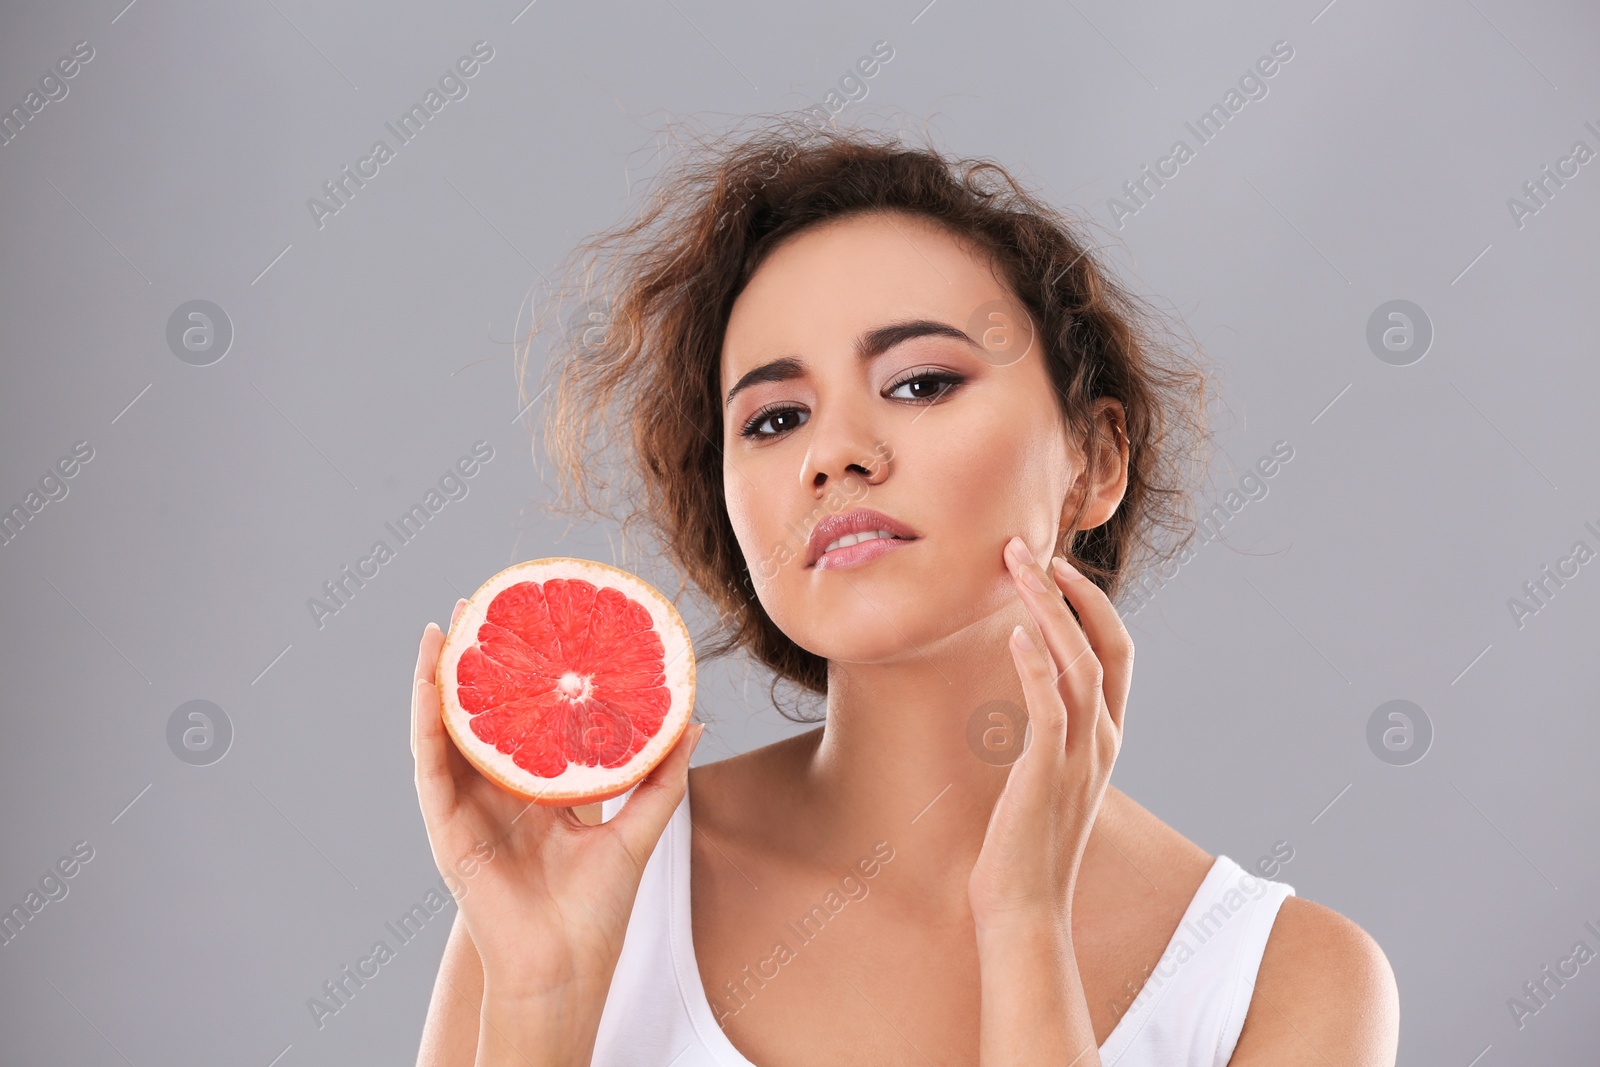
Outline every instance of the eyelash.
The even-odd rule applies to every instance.
[[[930,381],[942,383],[946,387],[932,397],[895,398],[909,402],[930,404],[942,400],[967,380],[965,376],[956,373],[940,370],[918,369],[904,375],[887,387],[887,392],[892,392],[905,385],[915,382]],[[775,416],[802,410],[792,404],[777,404],[759,410],[748,419],[740,431],[740,436],[746,438],[775,438],[787,434],[788,430],[771,433],[758,433],[756,427]]]

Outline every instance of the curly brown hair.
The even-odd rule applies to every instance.
[[[784,239],[820,222],[858,213],[896,211],[927,217],[986,252],[1032,318],[1062,413],[1082,439],[1088,470],[1097,470],[1102,448],[1117,448],[1090,415],[1095,400],[1112,396],[1123,405],[1129,457],[1125,498],[1109,520],[1089,530],[1066,528],[1056,548],[1114,599],[1141,570],[1173,558],[1193,537],[1193,475],[1207,468],[1206,373],[1175,343],[1163,317],[1108,274],[1076,223],[1026,190],[996,162],[946,156],[927,141],[909,145],[901,136],[817,125],[800,115],[758,116],[755,132],[693,135],[676,162],[664,167],[643,207],[631,219],[580,244],[569,257],[549,322],[564,324],[544,367],[555,393],[544,424],[545,447],[561,477],[553,510],[609,516],[610,505],[596,505],[596,490],[621,488],[630,502],[621,521],[623,533],[643,522],[680,573],[679,597],[692,581],[720,615],[715,631],[697,643],[702,658],[745,648],[780,680],[825,696],[828,661],[795,644],[762,609],[726,510],[722,465],[721,344],[733,302],[766,256]],[[543,330],[537,315],[517,364],[524,404],[531,343]],[[615,487],[604,471],[623,471],[628,482]]]

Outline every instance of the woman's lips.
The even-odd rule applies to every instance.
[[[859,566],[897,549],[913,544],[917,539],[905,539],[890,537],[880,537],[825,552],[816,562],[815,569],[838,569]]]

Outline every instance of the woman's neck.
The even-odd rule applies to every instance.
[[[830,663],[827,720],[807,749],[795,789],[795,826],[801,851],[833,865],[852,860],[839,850],[862,850],[881,840],[896,850],[897,883],[914,891],[925,909],[966,914],[966,875],[980,851],[992,808],[1005,784],[1010,762],[1020,753],[1025,701],[1005,640],[1013,622],[1005,611],[892,663]]]

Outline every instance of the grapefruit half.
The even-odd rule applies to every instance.
[[[666,756],[688,725],[693,707],[696,669],[689,633],[673,604],[654,587],[626,570],[591,560],[555,556],[521,563],[495,574],[471,596],[447,634],[437,665],[436,682],[444,725],[459,750],[485,776],[513,794],[546,806],[575,806],[612,798],[630,789]]]

